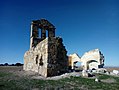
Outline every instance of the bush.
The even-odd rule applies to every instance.
[[[5,62],[4,66],[8,66],[10,64],[6,63]]]
[[[24,65],[20,63],[16,63],[15,66],[21,66]]]

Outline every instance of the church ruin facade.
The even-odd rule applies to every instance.
[[[64,45],[63,46],[63,42],[62,38],[58,37],[55,37],[55,26],[48,21],[44,19],[40,19],[42,20],[38,20],[32,21],[31,26],[30,44],[30,48],[24,55],[24,65],[23,69],[26,71],[32,70],[31,71],[37,72],[41,75],[45,77],[53,76],[61,74],[67,71],[68,65],[68,61],[67,52]],[[40,31],[42,32],[39,32]]]

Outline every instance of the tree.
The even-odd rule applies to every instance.
[[[5,62],[4,66],[8,66],[10,64],[6,63]]]
[[[20,63],[16,63],[15,66],[21,66],[24,65]]]

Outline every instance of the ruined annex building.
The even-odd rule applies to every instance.
[[[93,49],[95,50],[91,50],[85,53],[84,54],[81,58],[82,65],[84,69],[85,70],[90,69],[94,69],[103,68],[104,64],[104,56],[100,50],[98,49]]]
[[[100,50],[98,49],[93,49],[95,50],[91,50],[87,52],[86,51],[82,57],[81,57],[77,54],[74,53],[74,54],[69,55],[68,61],[69,59],[69,66],[72,68],[70,69],[75,69],[75,63],[80,62],[81,62],[81,68],[82,66],[83,70],[94,69],[103,68],[104,64],[104,56]]]
[[[55,29],[54,25],[53,25],[48,21],[44,19],[40,19],[42,20],[38,20],[32,21],[31,26],[30,44],[30,49],[25,53],[24,58],[24,65],[23,69],[26,71],[30,70],[33,71],[37,72],[41,75],[45,77],[58,75],[63,73],[67,71],[68,65],[68,61],[67,52],[65,48],[65,47],[62,42],[63,42],[62,38],[58,37],[55,37]],[[41,31],[40,33],[38,32]]]

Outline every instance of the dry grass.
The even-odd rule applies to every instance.
[[[15,72],[23,70],[23,67],[21,66],[0,66],[0,72]]]
[[[106,67],[107,71],[112,72],[114,70],[119,70],[119,67]]]
[[[102,80],[104,82],[96,82],[94,81],[96,80],[87,78],[79,77],[75,77],[71,76],[70,78],[66,78],[58,80],[50,80],[34,79],[30,78],[35,74],[31,72],[31,73],[26,72],[21,69],[24,67],[19,67],[13,66],[15,67],[8,66],[6,67],[0,67],[0,90],[119,90],[119,77],[115,77],[106,75],[100,75],[99,73],[98,78]],[[112,81],[109,83],[107,82]]]

